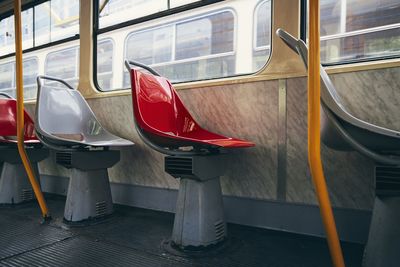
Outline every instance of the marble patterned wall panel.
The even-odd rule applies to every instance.
[[[180,96],[197,121],[204,127],[215,132],[239,138],[251,140],[257,145],[253,148],[236,150],[230,153],[226,174],[221,178],[223,194],[265,199],[274,199],[276,194],[277,116],[277,81],[267,81],[244,84],[223,86],[179,91]],[[164,172],[162,155],[150,149],[141,141],[134,128],[132,105],[130,96],[116,96],[105,98],[89,99],[88,102],[103,126],[113,133],[135,142],[135,146],[121,149],[121,161],[108,171],[112,182],[168,188],[177,188],[179,182]],[[42,174],[69,176],[69,171],[55,163],[54,152],[52,156],[41,164],[41,170]],[[30,105],[30,111],[34,113],[34,105]]]
[[[400,68],[391,68],[356,72],[330,75],[331,78],[345,106],[351,114],[365,121],[394,130],[400,131]]]
[[[135,129],[133,117],[132,104],[131,96],[117,96],[107,98],[89,99],[88,103],[104,127],[114,134],[133,141],[135,145],[131,147],[126,147],[121,149],[121,161],[109,170],[109,174],[111,182],[150,186],[154,186],[166,188],[178,188],[178,181],[164,172],[163,157],[161,154],[150,149],[141,141]]]
[[[232,153],[228,166],[226,175],[222,178],[222,186],[225,194],[257,198],[276,199],[277,163],[277,140],[278,96],[277,81],[268,81],[266,82],[256,82],[244,84],[220,86],[209,88],[179,91],[181,98],[197,121],[206,128],[218,133],[252,141],[257,146]]]
[[[256,148],[244,149],[231,153],[226,175],[222,177],[222,186],[224,194],[260,198],[275,198],[276,184],[276,169],[277,81],[245,84],[187,90],[181,90],[179,93],[183,101],[197,121],[204,127],[215,132],[227,135],[250,140],[256,143]],[[88,101],[93,110],[103,125],[112,132],[125,138],[132,140],[136,143],[135,147],[122,149],[121,162],[114,167],[110,169],[110,178],[113,182],[171,188],[177,188],[177,181],[163,172],[163,156],[153,151],[143,144],[136,132],[133,125],[132,108],[130,95],[106,98],[92,99]]]
[[[287,93],[287,137],[287,201],[315,204],[317,203],[316,197],[310,174],[308,165],[307,144],[307,82],[306,78],[297,78],[288,80]],[[322,158],[324,170],[333,206],[350,208],[369,209],[372,207],[373,195],[373,165],[371,161],[355,152],[341,152],[333,150],[322,145]]]

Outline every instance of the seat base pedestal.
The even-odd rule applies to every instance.
[[[113,205],[107,169],[91,170],[87,170],[85,171],[74,168],[71,171],[71,173],[64,213],[64,220],[68,223],[80,222],[93,219],[98,219],[106,216],[112,214],[113,210]]]
[[[71,169],[71,173],[64,213],[64,221],[68,223],[80,223],[89,220],[97,220],[113,213],[113,206],[110,186],[107,168],[111,167],[119,161],[120,155],[119,151],[111,150],[87,150],[85,151],[64,151],[56,153],[56,162],[65,167]]]
[[[3,167],[1,172],[0,185],[0,204],[17,204],[33,200],[34,198],[33,190],[30,183],[24,167],[22,163],[12,163],[4,162]],[[34,170],[36,177],[39,177],[38,164],[36,163],[31,163]]]
[[[224,240],[226,236],[226,225],[224,217],[222,196],[219,176],[216,178],[204,181],[198,181],[191,179],[181,179],[176,207],[176,211],[172,236],[172,241],[181,248],[190,247],[197,247],[199,248],[218,243]]]
[[[398,266],[400,259],[400,255],[399,251],[400,245],[400,196],[391,196],[381,197],[377,196],[375,199],[372,218],[369,235],[368,242],[365,249],[363,266],[368,267],[385,267]]]

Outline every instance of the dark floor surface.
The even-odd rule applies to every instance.
[[[40,213],[38,206],[35,202],[13,207],[0,207],[0,266],[138,266],[142,267],[151,266],[197,266],[256,267],[331,266],[330,257],[325,239],[318,238],[261,229],[231,224],[228,224],[229,238],[225,246],[217,253],[192,257],[183,257],[175,256],[165,252],[161,246],[162,240],[167,240],[171,233],[173,221],[173,214],[123,206],[115,205],[115,214],[101,223],[83,227],[68,227],[62,221],[65,198],[57,196],[47,196],[49,208],[52,213],[53,219],[49,224],[41,224]],[[363,246],[358,244],[342,243],[346,266],[361,266]]]

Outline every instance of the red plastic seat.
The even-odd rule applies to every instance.
[[[5,143],[15,143],[17,142],[16,138],[17,134],[17,103],[15,99],[0,99],[0,142]],[[25,126],[24,131],[24,137],[25,143],[33,144],[36,143],[40,143],[40,141],[36,138],[34,130],[34,123],[32,119],[26,111],[24,111],[24,122]]]
[[[130,69],[132,88],[133,107],[136,124],[140,129],[152,143],[162,147],[174,148],[188,146],[192,146],[196,148],[209,148],[213,149],[224,148],[229,148],[252,147],[254,143],[213,133],[202,128],[193,118],[187,110],[170,82],[165,78],[146,73],[135,69]]]

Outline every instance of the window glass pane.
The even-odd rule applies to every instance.
[[[79,0],[50,0],[25,10],[21,14],[22,46],[24,54],[23,65],[24,99],[30,99],[35,98],[37,89],[36,78],[40,69],[44,69],[47,75],[63,78],[71,82],[76,87],[78,79],[78,49],[74,44],[63,46],[70,48],[55,52],[54,47],[47,47],[40,50],[30,51],[25,50],[69,37],[74,36],[79,33]],[[10,16],[0,21],[0,56],[8,55],[15,52],[14,44],[15,40],[14,27],[14,16]],[[15,58],[6,58],[0,61],[0,89],[15,96]],[[38,64],[46,64],[41,66]]]
[[[12,96],[15,96],[15,87],[14,89],[15,83],[15,66],[14,62],[10,62],[8,63],[0,64],[0,91],[3,92],[7,93]]]
[[[113,69],[113,42],[110,40],[103,40],[98,43],[97,48],[97,80],[98,84],[104,91],[108,91],[112,89]]]
[[[400,2],[397,0],[343,0],[339,1],[325,0],[321,0],[321,61],[324,63],[336,63],[350,61],[356,61],[376,58],[400,56]]]
[[[73,36],[79,32],[79,0],[51,0],[50,3],[51,30],[51,42],[55,41]]]
[[[70,37],[77,35],[79,32],[79,0],[51,0],[23,11],[21,14],[22,20],[22,36],[23,40],[22,49],[27,49]],[[10,16],[0,21],[0,56],[9,54],[15,52],[14,41],[15,37],[14,32],[14,16]]]
[[[32,99],[36,97],[37,88],[36,79],[37,75],[38,77],[38,62],[37,58],[32,58],[23,61],[23,73],[24,93],[24,98],[27,99]]]
[[[126,58],[150,65],[160,72],[160,74],[167,77],[173,82],[179,82],[206,79],[234,75],[235,73],[235,64],[234,57],[230,56],[220,56],[226,53],[233,54],[234,40],[234,17],[231,11],[223,11],[219,13],[203,16],[200,18],[182,22],[177,22],[162,28],[151,29],[144,32],[134,33],[127,39],[126,52]],[[127,74],[125,74],[123,86],[128,86],[129,83]],[[175,30],[175,39],[173,34]]]
[[[271,0],[237,0],[235,1],[223,1],[201,8],[177,13],[172,15],[114,29],[105,29],[97,37],[101,39],[110,39],[114,45],[107,46],[107,49],[112,49],[114,54],[106,52],[100,41],[98,43],[98,57],[105,57],[113,62],[105,63],[105,59],[98,59],[96,67],[99,89],[105,91],[118,89],[129,88],[130,84],[128,73],[123,65],[124,59],[132,60],[152,67],[172,82],[185,82],[227,77],[255,72],[261,68],[266,63],[270,53],[271,27]],[[198,1],[175,1],[169,0],[170,7],[192,3]],[[131,18],[132,14],[121,14],[125,12],[130,13],[129,9],[126,5],[123,10],[119,10],[121,17]],[[107,71],[103,72],[104,64],[113,68],[109,75]],[[123,3],[115,0],[114,4]],[[237,25],[240,20],[241,25]]]
[[[24,60],[23,61],[23,71],[24,93],[24,99],[31,99],[36,97],[36,78],[38,74],[38,62],[37,58],[29,58]],[[16,97],[15,78],[15,61],[4,63],[0,63],[0,92],[4,92],[12,96],[12,97]]]
[[[27,49],[33,47],[33,9],[29,9],[25,11],[24,10],[21,14],[22,20],[22,41],[23,39],[22,47],[23,49]]]
[[[211,54],[211,49],[212,27],[210,17],[200,19],[185,23],[178,24],[176,28],[176,59],[194,58],[209,55]]]
[[[35,45],[42,45],[50,42],[51,40],[51,34],[50,27],[51,29],[50,8],[50,2],[46,2],[42,4],[35,7],[34,6],[35,12],[34,22],[35,24]]]
[[[255,45],[253,53],[253,70],[254,72],[258,70],[265,65],[266,61],[270,53],[271,35],[271,1],[269,0],[268,1],[264,1],[259,4],[256,9],[255,24],[254,22],[255,28]]]
[[[151,64],[165,62],[172,60],[172,48],[173,26],[166,26],[168,27],[163,27],[136,33],[130,35],[127,40],[126,49],[127,57],[134,60],[141,62],[144,64]]]
[[[14,24],[14,16],[10,16],[10,17],[4,19],[0,21],[0,48],[1,46],[0,52],[0,56],[15,52],[15,48],[14,43],[15,45]]]
[[[371,28],[381,26],[392,24],[400,22],[399,14],[400,10],[400,2],[396,0],[347,0],[346,29],[348,31],[352,31]]]
[[[271,16],[269,15],[271,12],[271,2],[269,1],[265,1],[261,3],[257,9],[256,20],[256,47],[270,46],[271,33],[270,35],[271,27]]]
[[[99,0],[99,28],[110,26],[126,21],[152,14],[168,9],[168,0],[108,0]]]
[[[72,47],[74,48],[70,48],[54,52],[48,54],[46,58],[45,69],[45,74],[47,75],[56,77],[65,80],[74,87],[76,87],[78,82],[78,60],[79,52],[77,47]],[[53,84],[58,84],[57,82]]]

